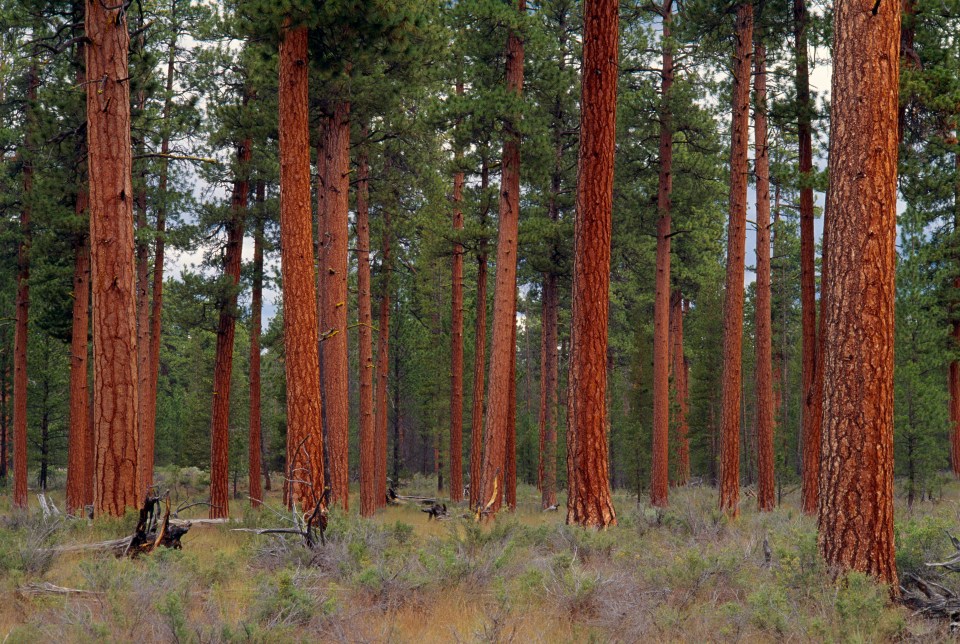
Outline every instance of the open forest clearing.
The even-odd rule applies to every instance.
[[[389,507],[371,520],[333,513],[324,545],[308,551],[295,539],[230,530],[283,525],[275,499],[259,512],[245,508],[240,519],[226,526],[194,526],[184,538],[182,551],[161,549],[136,559],[84,552],[48,554],[55,546],[112,539],[128,534],[135,519],[43,520],[41,513],[5,519],[0,527],[0,639],[7,642],[74,641],[282,642],[286,641],[497,642],[624,641],[954,641],[948,622],[915,616],[911,609],[891,603],[886,588],[857,573],[833,583],[817,552],[815,522],[798,511],[799,496],[792,492],[773,513],[759,513],[748,503],[737,521],[730,521],[716,508],[715,489],[705,488],[674,489],[671,508],[660,510],[620,492],[614,495],[620,525],[600,533],[564,526],[562,513],[540,511],[535,488],[521,486],[516,512],[502,513],[490,525],[456,517],[467,509],[450,507],[450,520],[431,520],[416,502]],[[925,569],[924,562],[947,559],[955,551],[945,531],[956,529],[960,515],[960,484],[948,483],[939,500],[915,503],[911,511],[898,494],[897,545],[899,574],[917,572],[960,592],[960,574]],[[403,492],[428,494],[435,482],[419,478]],[[65,595],[51,592],[46,584],[85,592]]]
[[[960,616],[960,296],[960,0],[118,0],[0,0],[0,574],[0,635],[20,641],[420,641],[761,640],[866,641],[947,639]]]

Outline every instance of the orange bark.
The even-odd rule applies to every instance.
[[[86,459],[88,451],[87,446],[89,418],[88,355],[90,281],[90,251],[88,230],[80,234],[75,247],[75,264],[73,282],[73,316],[70,371],[70,407],[66,499],[67,511],[76,515],[82,512],[87,501],[85,494],[87,477],[93,477],[93,463]],[[87,214],[88,197],[85,186],[76,195],[76,214],[82,217]]]
[[[359,321],[358,329],[359,353],[360,410],[359,427],[360,441],[360,512],[362,516],[371,516],[377,508],[376,464],[378,455],[375,449],[373,398],[373,382],[374,372],[372,334],[369,205],[369,169],[366,149],[362,148],[358,157],[357,189],[357,225],[358,297]],[[369,135],[369,129],[364,126],[362,136],[365,141]]]
[[[130,130],[130,107],[128,59],[129,37],[125,13],[94,0],[86,0],[86,46],[88,141],[90,196],[92,323],[93,330],[95,467],[94,504],[96,514],[122,515],[128,507],[138,507],[138,465],[140,461],[139,408],[133,218],[132,160]]]
[[[281,267],[283,286],[285,368],[287,389],[287,476],[290,484],[288,502],[311,508],[321,501],[324,485],[324,447],[322,438],[317,316],[313,253],[310,196],[309,123],[307,29],[286,27],[280,49],[279,97],[281,249]]]
[[[670,96],[674,75],[671,36],[672,0],[665,0],[662,11],[662,85],[660,115],[658,198],[658,212],[654,314],[653,378],[653,408],[651,486],[651,505],[663,507],[668,504],[668,473],[670,409],[669,390],[670,353],[669,322],[670,317],[671,229],[671,210],[673,139]]]
[[[568,467],[570,474],[570,492],[567,509],[567,522],[584,526],[605,527],[617,524],[609,486],[606,427],[607,341],[615,138],[618,53],[618,3],[614,0],[587,0],[584,10],[584,23],[580,144],[575,229],[575,246],[569,394]]]
[[[511,372],[514,368],[514,353],[510,346],[515,328],[517,252],[519,212],[519,150],[520,136],[515,123],[506,122],[502,157],[498,239],[490,367],[489,372],[489,399],[486,411],[486,422],[479,494],[491,517],[501,508],[506,472],[507,435],[509,430]],[[524,45],[521,34],[512,30],[508,37],[506,51],[506,84],[508,92],[520,95],[523,83]],[[517,0],[517,11],[522,14],[527,10],[525,0]]]
[[[728,242],[724,310],[724,338],[720,465],[720,509],[735,517],[739,514],[739,442],[742,371],[741,357],[744,292],[744,273],[749,129],[751,57],[753,24],[752,4],[744,3],[737,6],[735,36],[737,43],[734,58],[734,80],[732,112],[732,140],[731,155]]]
[[[767,140],[766,103],[766,50],[759,37],[755,46],[755,161],[757,205],[756,210],[756,273],[757,279],[755,320],[756,340],[755,344],[756,360],[755,374],[756,402],[756,421],[758,468],[758,506],[760,511],[772,511],[775,505],[774,456],[774,429],[771,306],[771,275],[769,167],[769,149]]]
[[[387,389],[389,369],[389,338],[390,300],[390,272],[392,268],[390,242],[390,210],[384,210],[384,218],[381,255],[382,287],[378,325],[377,370],[375,422],[374,428],[376,507],[380,508],[386,506],[387,448],[387,422],[388,418],[387,407]],[[399,446],[395,444],[394,449],[398,450]]]
[[[480,486],[483,444],[484,386],[486,359],[487,280],[487,266],[488,260],[485,243],[481,240],[481,250],[476,257],[478,263],[474,355],[473,393],[472,412],[469,495],[470,506],[476,508],[480,502]],[[480,218],[481,224],[485,224],[489,203],[485,197],[489,181],[489,168],[485,159],[481,169],[481,193],[484,197],[484,206]]]
[[[241,264],[244,221],[247,214],[249,183],[248,178],[252,141],[248,137],[237,148],[237,176],[234,182],[231,203],[231,217],[227,224],[227,241],[224,258],[225,292],[221,294],[214,370],[211,428],[210,493],[210,518],[220,518],[229,516],[229,424],[231,384],[239,283]]]
[[[321,222],[320,242],[323,248],[319,274],[322,305],[320,324],[322,335],[321,354],[322,358],[326,448],[332,502],[340,505],[344,510],[348,509],[349,483],[348,458],[349,454],[348,419],[347,279],[348,275],[350,106],[349,102],[338,101],[324,129],[323,149],[325,178],[323,184],[325,215]]]
[[[835,6],[829,184],[825,234],[828,239],[823,297],[825,318],[823,352],[824,383],[818,543],[821,554],[835,571],[858,570],[890,585],[891,594],[898,595],[893,526],[893,401],[895,264],[898,142],[897,136],[900,12],[899,3],[880,3],[875,6],[841,2]]]

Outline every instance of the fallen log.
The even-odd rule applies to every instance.
[[[95,591],[76,589],[58,586],[49,582],[33,582],[17,588],[17,592],[23,595],[55,594],[68,596],[85,595],[101,595],[102,593]]]
[[[938,583],[928,579],[924,579],[914,574],[906,574],[900,587],[902,603],[915,610],[915,614],[933,618],[945,619],[950,621],[951,631],[960,628],[960,594]],[[947,561],[927,563],[925,565],[930,568],[942,568],[950,572],[960,572],[960,540],[947,533],[956,551]]]

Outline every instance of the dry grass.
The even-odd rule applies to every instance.
[[[281,538],[231,532],[228,526],[196,527],[185,537],[183,552],[159,552],[136,562],[82,552],[49,557],[42,553],[50,544],[98,541],[123,535],[133,521],[46,521],[35,515],[13,515],[0,507],[0,530],[0,641],[242,641],[541,642],[574,641],[949,641],[947,625],[914,617],[906,609],[890,604],[884,590],[859,575],[834,583],[818,561],[814,522],[796,512],[796,499],[788,497],[776,512],[760,516],[746,498],[741,518],[733,523],[718,513],[713,489],[671,490],[671,508],[658,511],[623,494],[616,497],[621,526],[601,533],[565,527],[563,513],[540,513],[535,489],[522,488],[519,509],[481,526],[461,517],[467,506],[451,507],[452,520],[431,522],[415,503],[389,508],[370,521],[336,514],[331,519],[327,546],[313,553]],[[941,500],[898,509],[898,558],[902,570],[915,570],[950,547],[942,533],[960,521],[960,485],[950,482]],[[38,581],[93,592],[79,597],[28,595],[17,590]],[[244,525],[280,525],[283,513],[253,512],[235,504]],[[429,493],[430,481],[418,480],[408,493]],[[770,544],[771,562],[764,557],[764,539]],[[192,516],[203,516],[205,508],[194,508]]]

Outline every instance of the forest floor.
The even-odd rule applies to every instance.
[[[53,546],[118,538],[130,534],[136,518],[87,520],[44,519],[41,512],[15,515],[0,504],[0,642],[144,641],[207,642],[233,641],[548,642],[571,641],[951,641],[948,623],[925,619],[889,601],[886,590],[858,574],[833,582],[817,555],[815,521],[798,513],[796,494],[788,495],[775,513],[757,514],[754,498],[744,497],[742,516],[733,522],[718,514],[715,491],[709,488],[671,489],[670,507],[660,512],[622,492],[615,497],[620,526],[601,533],[564,526],[564,512],[540,512],[537,490],[521,486],[518,511],[504,512],[490,525],[479,526],[464,516],[467,507],[450,507],[451,519],[434,522],[413,503],[387,509],[371,521],[336,513],[331,516],[326,545],[313,551],[279,537],[231,531],[235,527],[282,527],[278,501],[258,513],[235,500],[236,522],[226,526],[194,526],[183,540],[182,551],[160,550],[136,560],[86,552],[56,554]],[[917,503],[910,510],[898,495],[897,542],[899,571],[931,573],[923,564],[946,556],[953,549],[945,531],[960,531],[960,483],[949,483],[940,501]],[[204,490],[175,477],[180,500],[203,498]],[[418,478],[402,491],[406,494],[430,494],[431,481]],[[85,591],[66,595],[44,592],[45,584]],[[960,573],[940,581],[958,589]],[[189,510],[196,518],[204,514],[202,507]]]

